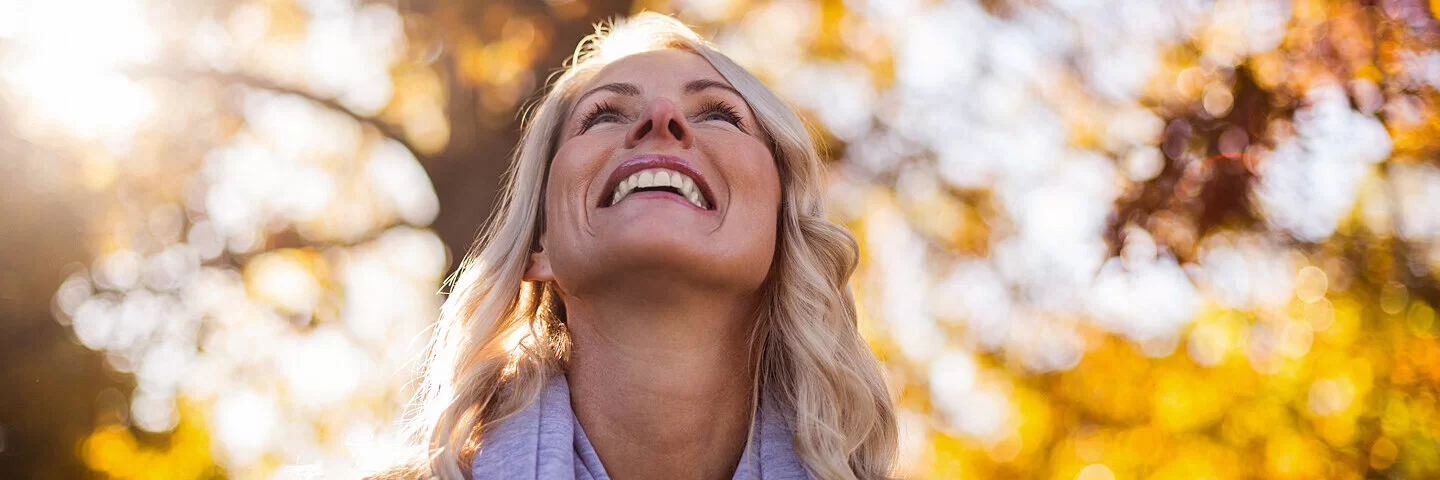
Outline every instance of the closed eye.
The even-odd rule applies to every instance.
[[[719,100],[715,100],[703,104],[695,116],[698,121],[720,120],[730,123],[744,131],[742,124],[742,118],[735,107],[725,102]]]
[[[623,115],[621,111],[613,105],[607,102],[602,102],[589,111],[582,119],[580,128],[578,133],[583,133],[592,127],[600,123],[615,122],[623,120]]]

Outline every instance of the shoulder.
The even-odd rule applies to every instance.
[[[543,478],[538,470],[548,463],[544,461],[555,454],[549,446],[570,444],[573,415],[570,410],[568,387],[562,374],[547,379],[537,395],[515,413],[499,418],[491,427],[483,429],[471,467],[474,479]]]

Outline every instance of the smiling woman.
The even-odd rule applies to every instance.
[[[677,21],[659,14],[642,14],[583,41],[572,64],[557,79],[530,117],[498,213],[464,262],[442,311],[413,420],[423,453],[385,477],[496,478],[884,478],[889,473],[897,438],[892,405],[876,360],[860,336],[847,283],[857,261],[856,243],[844,229],[826,220],[821,209],[820,157],[800,118],[768,88]]]

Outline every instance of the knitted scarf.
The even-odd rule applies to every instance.
[[[571,408],[568,381],[562,373],[549,379],[539,399],[527,408],[501,422],[485,434],[472,466],[473,478],[477,480],[551,480],[555,479],[606,480],[610,479]],[[762,398],[756,422],[733,477],[734,480],[813,480],[793,449],[792,442],[793,434],[782,416]]]

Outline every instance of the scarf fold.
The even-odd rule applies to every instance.
[[[527,408],[501,422],[486,434],[475,456],[472,471],[474,480],[517,480],[542,479],[609,480],[609,476],[571,409],[568,382],[564,374],[557,374],[548,381],[539,399]],[[733,480],[809,480],[813,479],[793,450],[793,434],[781,414],[762,396],[754,427],[733,476]]]

